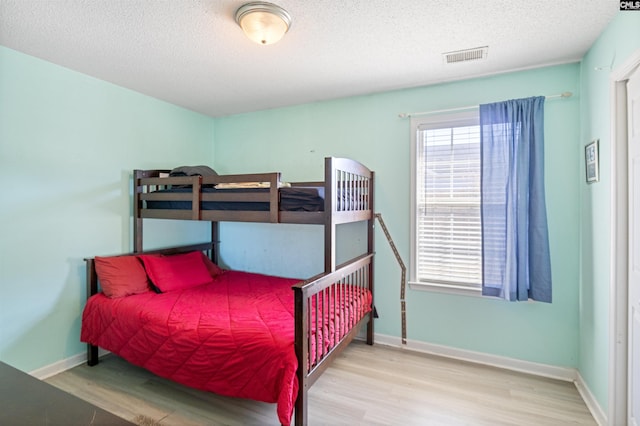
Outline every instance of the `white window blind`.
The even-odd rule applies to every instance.
[[[414,248],[412,278],[413,282],[439,286],[477,290],[481,289],[482,265],[480,196],[480,137],[476,112],[473,119],[461,122],[429,123],[416,126],[415,142],[414,193],[415,216],[413,220]]]

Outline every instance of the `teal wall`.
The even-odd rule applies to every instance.
[[[580,185],[581,209],[581,233],[580,338],[580,356],[579,369],[582,376],[605,412],[608,408],[609,328],[609,297],[611,265],[610,261],[611,215],[610,211],[612,175],[610,166],[611,156],[611,134],[610,75],[634,53],[640,49],[640,12],[620,12],[588,52],[581,63],[581,118],[580,143],[575,155],[583,155],[584,145],[595,139],[600,139],[600,183],[587,185],[582,181]],[[584,176],[584,167],[581,162],[580,177]]]
[[[533,303],[511,303],[484,298],[441,294],[422,291],[407,291],[408,339],[559,366],[574,367],[578,366],[579,200],[580,189],[579,122],[580,103],[579,64],[571,64],[479,79],[271,110],[215,119],[215,167],[219,172],[282,171],[284,180],[318,180],[323,178],[323,157],[328,156],[344,156],[359,160],[376,171],[376,211],[381,213],[406,263],[409,259],[410,183],[410,121],[398,118],[398,113],[461,107],[512,98],[573,92],[575,96],[566,100],[549,100],[546,104],[546,179],[554,287],[553,304]],[[224,262],[233,267],[300,276],[309,276],[322,271],[322,230],[311,229],[305,238],[297,234],[299,227],[286,232],[267,225],[224,226],[221,249]],[[399,268],[382,232],[376,229],[376,303],[380,317],[376,324],[376,332],[400,337]],[[349,241],[357,233],[348,228],[341,242]],[[247,237],[253,238],[249,249],[244,243]],[[308,253],[301,265],[299,253]]]
[[[31,371],[83,352],[85,347],[79,343],[80,314],[85,300],[84,257],[122,252],[131,250],[131,169],[136,168],[169,168],[179,164],[209,163],[212,155],[213,133],[212,119],[5,48],[0,46],[0,181],[3,187],[0,219],[0,359],[21,369]],[[200,231],[205,224],[183,224],[155,221],[148,246],[158,246],[180,241],[201,241]]]

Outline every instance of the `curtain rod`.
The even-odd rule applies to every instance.
[[[398,118],[409,118],[414,116],[435,114],[442,113],[455,112],[474,109],[479,108],[479,105],[469,106],[456,108],[436,110],[430,111],[420,112],[406,113],[402,113],[398,114]],[[574,94],[571,92],[564,92],[560,94],[550,95],[545,96],[545,99],[562,98],[569,98]]]

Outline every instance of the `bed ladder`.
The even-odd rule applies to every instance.
[[[405,300],[406,286],[406,267],[399,253],[382,217],[381,213],[376,213],[375,216],[381,226],[389,245],[391,248],[401,269],[400,290],[401,319],[402,344],[406,344],[406,304]]]

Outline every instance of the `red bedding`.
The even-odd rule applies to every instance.
[[[83,314],[81,340],[110,351],[158,375],[192,387],[225,395],[276,403],[279,420],[284,425],[290,425],[298,386],[296,374],[297,362],[294,350],[294,308],[292,287],[298,280],[236,271],[228,271],[214,278],[214,282],[189,289],[160,294],[152,292],[111,299],[100,293],[89,298]],[[336,314],[336,325],[323,326],[326,346],[342,336],[342,323],[356,320],[370,310],[371,294],[359,292],[357,306],[345,301],[349,305],[348,314]],[[315,353],[315,339],[312,339],[311,355]],[[329,311],[336,312],[335,305]]]

